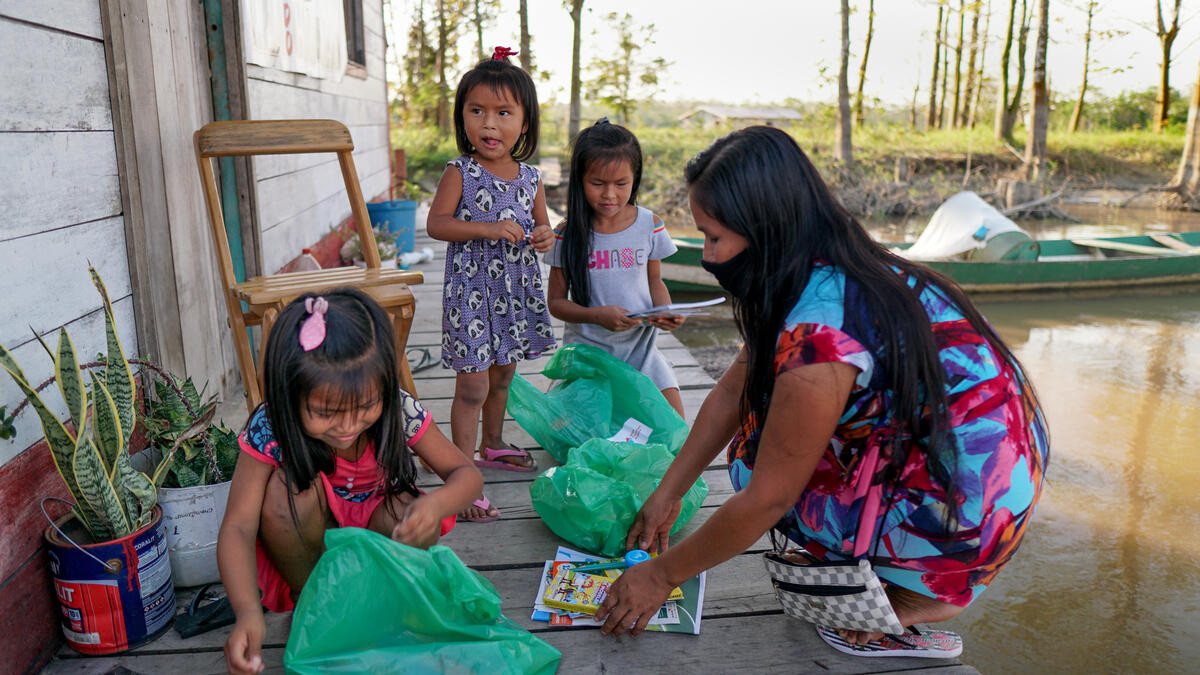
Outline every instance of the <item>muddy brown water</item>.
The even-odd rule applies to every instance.
[[[1200,655],[1200,285],[1163,292],[1085,298],[1066,296],[977,304],[1025,366],[1039,393],[1049,422],[1052,454],[1041,502],[1021,548],[991,586],[961,616],[945,626],[965,636],[963,660],[986,672],[1195,672]],[[1197,215],[1071,206],[1085,224],[1044,223],[1032,228],[1040,237],[1068,236],[1200,230]],[[726,306],[722,313],[691,319],[676,335],[703,359],[723,363],[738,339]]]

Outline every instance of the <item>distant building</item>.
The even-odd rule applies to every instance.
[[[679,120],[685,126],[709,128],[719,125],[746,126],[759,124],[771,126],[777,126],[800,121],[803,117],[801,113],[793,109],[781,107],[752,107],[709,105],[702,105],[680,116]]]

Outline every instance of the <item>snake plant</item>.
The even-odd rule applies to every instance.
[[[74,498],[74,514],[96,542],[118,539],[136,531],[150,522],[157,499],[157,488],[153,479],[132,467],[129,455],[130,440],[135,424],[135,380],[117,334],[111,302],[99,274],[89,266],[91,278],[103,301],[107,338],[107,352],[102,376],[90,369],[87,387],[71,338],[64,328],[59,331],[57,349],[53,350],[35,334],[54,362],[55,378],[66,405],[68,418],[62,421],[52,412],[26,377],[9,350],[0,344],[0,366],[11,376],[38,414],[58,472]]]

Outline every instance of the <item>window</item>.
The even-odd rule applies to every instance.
[[[347,53],[348,61],[360,67],[366,67],[366,54],[363,21],[363,0],[343,0],[345,22]]]

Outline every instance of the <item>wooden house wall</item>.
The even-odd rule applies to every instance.
[[[389,178],[386,86],[385,82],[383,0],[363,0],[364,32],[366,51],[365,74],[346,74],[339,82],[248,64],[245,72],[247,105],[250,119],[330,118],[347,125],[355,144],[354,161],[366,199],[386,194]],[[257,157],[253,160],[262,270],[272,273],[300,254],[302,248],[312,245],[350,215],[350,207],[335,154]]]

